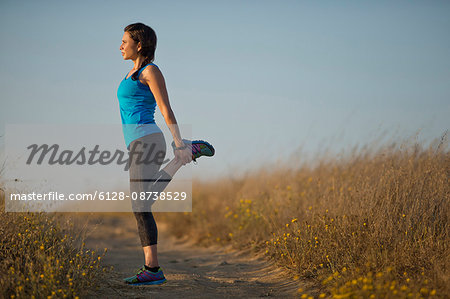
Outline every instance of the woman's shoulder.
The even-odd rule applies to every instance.
[[[141,73],[145,74],[160,73],[161,73],[160,67],[153,63],[149,63],[142,69]]]
[[[150,62],[152,63],[148,63],[146,66],[146,68],[149,67],[150,68],[155,67],[159,69],[158,65],[155,65],[157,64]]]
[[[145,66],[145,68],[141,71],[140,78],[148,84],[152,81],[160,81],[163,77],[163,75],[161,71],[157,65],[153,63],[150,63]]]
[[[150,73],[156,71],[154,70],[159,71],[159,67],[155,64],[153,63],[149,63],[143,67],[140,71],[140,73]]]

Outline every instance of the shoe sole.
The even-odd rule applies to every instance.
[[[162,284],[168,281],[165,279],[161,280],[153,281],[146,282],[134,283],[126,283],[129,285],[155,285]]]

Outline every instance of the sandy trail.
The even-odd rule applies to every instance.
[[[260,256],[256,256],[250,252],[237,251],[230,248],[216,247],[205,248],[197,246],[192,242],[177,240],[168,233],[163,224],[158,223],[159,235],[158,247],[159,261],[167,279],[165,284],[158,286],[130,286],[123,283],[122,278],[133,275],[143,264],[144,258],[137,231],[135,219],[132,214],[89,214],[82,217],[81,222],[88,220],[90,232],[86,240],[87,247],[103,252],[104,248],[109,248],[103,264],[114,267],[109,281],[98,290],[90,292],[88,298],[220,298],[228,298],[232,297],[249,298],[271,297],[282,298],[290,298],[297,297],[296,292],[301,282],[290,279],[278,269],[271,265]]]

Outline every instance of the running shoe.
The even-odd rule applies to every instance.
[[[187,145],[191,145],[192,147],[192,158],[195,163],[196,159],[202,156],[212,156],[215,154],[215,150],[213,146],[207,142],[202,140],[196,140],[192,141],[184,139],[181,140]],[[175,144],[176,143],[172,142],[172,146],[175,150]]]
[[[148,270],[147,270],[144,265],[142,268],[137,271],[136,275],[124,279],[124,280],[127,284],[138,285],[152,285],[161,284],[166,282],[166,279],[161,268],[159,268],[158,272],[152,272]]]

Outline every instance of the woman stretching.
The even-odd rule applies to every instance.
[[[157,227],[151,209],[151,205],[155,200],[139,201],[139,193],[144,192],[162,192],[180,167],[201,156],[214,156],[214,149],[209,143],[199,140],[191,142],[182,138],[180,134],[175,116],[170,105],[163,75],[157,66],[153,63],[157,40],[156,34],[152,28],[141,23],[135,23],[125,27],[120,50],[124,60],[133,60],[134,66],[121,82],[117,92],[124,135],[129,157],[130,192],[138,195],[138,201],[132,200],[133,209],[145,258],[144,266],[133,276],[125,279],[126,283],[135,285],[148,284],[159,284],[166,281],[162,270],[159,266],[157,255]],[[163,133],[156,124],[154,118],[156,105],[158,106],[173,137],[172,145],[175,157],[160,171],[166,152],[166,144]],[[146,161],[152,163],[145,163],[141,160],[144,156]]]

